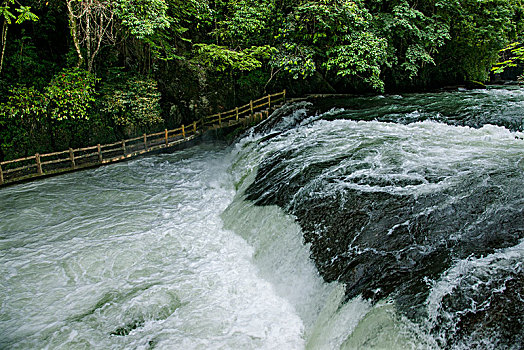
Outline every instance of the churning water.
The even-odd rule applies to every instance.
[[[0,190],[0,348],[11,349],[152,349],[521,349],[524,345],[524,90],[513,88],[484,91],[359,98],[290,105],[277,112],[267,124],[230,147],[221,144],[205,145],[167,155],[159,155]]]

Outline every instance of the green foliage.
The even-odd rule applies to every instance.
[[[510,67],[516,67],[520,63],[524,63],[524,46],[519,42],[514,42],[509,45],[500,51],[504,60],[497,63],[491,68],[494,73],[502,73],[506,69]]]
[[[0,17],[3,17],[7,24],[12,24],[13,20],[16,24],[20,24],[26,21],[38,21],[38,16],[31,12],[31,6],[24,6],[18,3],[18,7],[14,8],[10,7],[15,4],[15,0],[2,0],[0,7]]]
[[[294,78],[311,76],[314,72],[321,68],[342,77],[352,76],[357,77],[377,90],[383,90],[383,83],[380,76],[381,66],[385,61],[387,42],[374,33],[371,26],[372,16],[360,1],[342,0],[325,0],[323,1],[306,1],[295,7],[291,13],[287,15],[285,23],[277,38],[280,43],[279,54],[274,57],[272,65],[290,73]]]
[[[252,95],[254,90],[259,89],[254,93],[258,96],[264,94],[263,88],[265,83],[269,80],[269,74],[262,70],[254,70],[241,75],[236,81],[239,87],[238,92],[239,96],[244,97],[244,100],[249,100]]]
[[[382,9],[374,15],[374,25],[375,29],[388,43],[388,51],[387,66],[390,68],[395,80],[410,80],[417,76],[421,68],[428,64],[434,64],[434,60],[433,55],[437,52],[439,47],[443,46],[446,40],[450,39],[449,32],[449,26],[445,23],[439,22],[438,17],[431,13],[427,15],[415,6],[412,1],[405,0],[401,0],[390,8]]]
[[[451,39],[446,44],[440,52],[439,62],[440,74],[448,75],[456,79],[486,81],[491,67],[498,59],[498,51],[504,48],[522,30],[523,20],[522,14],[524,9],[520,0],[442,0],[436,1],[435,6],[438,10],[440,21],[449,26]]]
[[[120,18],[122,25],[129,29],[131,35],[139,39],[144,39],[152,36],[158,30],[168,28],[170,25],[171,18],[167,15],[168,6],[166,2],[162,0],[116,0],[117,5],[115,12],[118,17]]]
[[[1,145],[2,153],[11,158],[45,150],[52,150],[53,145],[58,145],[55,134],[61,130],[69,130],[65,135],[62,131],[63,139],[59,145],[66,147],[68,141],[72,141],[75,128],[83,121],[89,119],[89,108],[94,100],[94,91],[95,77],[88,72],[76,68],[74,69],[66,69],[56,75],[42,93],[33,87],[26,88],[22,86],[11,88],[6,102],[0,105],[0,124],[3,128],[1,135],[2,141]]]
[[[114,123],[118,126],[131,128],[142,127],[146,127],[163,122],[159,103],[161,95],[158,91],[157,83],[152,79],[144,79],[136,77],[125,77],[123,81],[111,82],[104,87],[105,94],[102,101],[103,112],[108,114]]]
[[[34,88],[29,88],[21,87],[14,87],[9,90],[9,97],[5,103],[0,104],[0,147],[3,154],[8,158],[13,158],[26,156],[27,152],[35,150],[37,141],[35,137],[46,117],[46,109],[45,96]]]
[[[317,68],[315,62],[315,51],[312,47],[291,42],[284,42],[276,54],[272,58],[270,64],[274,67],[283,70],[293,77],[293,79],[297,79],[300,77],[308,77],[313,75]]]
[[[169,1],[159,0],[118,0],[115,13],[120,22],[134,38],[138,39],[140,43],[147,45],[150,50],[152,55],[157,59],[166,61],[176,59],[182,60],[184,57],[177,53],[176,42],[180,40],[188,42],[191,40],[185,36],[188,31],[187,25],[190,18],[195,17],[198,12],[200,2],[193,0],[173,0]]]
[[[220,72],[227,71],[251,71],[256,69],[262,67],[262,61],[270,58],[272,54],[276,52],[276,49],[268,45],[256,47],[256,46],[247,48],[239,51],[232,50],[224,46],[220,46],[213,44],[197,44],[194,46],[195,56],[192,61],[195,64],[202,65],[211,70]]]
[[[313,91],[317,88],[340,91],[414,89],[461,83],[466,80],[485,81],[493,64],[501,57],[492,72],[499,72],[524,60],[524,49],[519,36],[524,30],[524,5],[522,0],[154,0],[70,0],[66,2],[74,11],[70,11],[58,0],[47,3],[33,0],[20,4],[15,0],[0,0],[0,16],[3,21],[1,58],[6,57],[0,85],[2,136],[4,145],[19,144],[33,152],[37,143],[51,149],[63,145],[62,139],[79,144],[96,140],[88,130],[96,130],[109,138],[156,126],[174,105],[184,120],[239,102],[246,101],[266,91],[285,88],[291,91]],[[79,55],[86,58],[82,62],[105,79],[100,85],[93,76],[82,70],[60,68],[77,64]],[[16,23],[20,24],[17,29],[9,32],[13,37],[6,41],[7,28]],[[49,140],[35,137],[35,130],[48,135]],[[218,87],[224,94],[214,94]],[[66,59],[72,52],[74,60]]]
[[[324,66],[329,70],[335,70],[339,76],[357,76],[377,90],[383,91],[384,84],[380,77],[381,69],[381,65],[385,62],[387,43],[385,39],[376,37],[372,32],[357,32],[350,35],[344,40],[347,44],[335,46],[327,52],[327,60]]]
[[[37,21],[38,17],[31,12],[31,7],[22,5],[17,2],[18,7],[10,8],[15,4],[15,0],[1,0],[0,5],[0,18],[3,18],[1,31],[0,34],[0,74],[2,71],[6,46],[7,42],[7,33],[9,26],[14,20],[16,24],[20,24],[26,21]],[[19,13],[15,16],[14,12]]]
[[[6,102],[2,106],[1,112],[5,120],[21,120],[19,121],[31,120],[41,122],[47,119],[59,121],[83,119],[89,119],[89,107],[95,99],[94,85],[96,80],[92,74],[86,71],[76,68],[71,69],[65,69],[54,77],[43,93],[32,87],[16,87],[10,90],[10,94]]]
[[[66,120],[85,119],[89,119],[88,109],[95,100],[95,87],[96,79],[92,73],[78,68],[71,69],[66,69],[54,76],[50,83],[45,90],[45,94],[49,118],[59,121]]]
[[[22,29],[20,38],[13,38],[8,45],[8,55],[5,63],[4,76],[7,79],[13,80],[22,85],[32,85],[41,88],[46,86],[57,67],[56,63],[42,59],[34,42],[30,36],[26,34],[24,29]],[[29,70],[32,74],[26,74]]]
[[[2,105],[0,112],[5,119],[14,121],[16,119],[24,121],[27,120],[40,120],[44,115],[45,117],[46,109],[45,96],[34,88],[28,88],[21,86],[11,88],[7,102]]]
[[[246,0],[244,1],[232,1],[228,8],[228,12],[225,19],[218,24],[218,28],[214,35],[218,35],[232,46],[238,45],[243,47],[254,46],[264,46],[268,44],[272,27],[271,24],[273,15],[276,9],[274,1],[266,0]]]

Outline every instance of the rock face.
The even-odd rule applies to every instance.
[[[479,256],[492,253],[497,249],[516,245],[524,236],[524,208],[510,208],[495,215],[488,215],[491,206],[499,200],[498,182],[508,175],[503,172],[491,175],[487,183],[482,177],[442,193],[436,193],[415,196],[382,192],[366,192],[349,189],[340,190],[334,195],[330,191],[324,197],[322,189],[325,179],[319,180],[318,175],[327,169],[340,167],[342,158],[310,164],[293,177],[281,176],[287,172],[285,160],[293,158],[295,152],[289,151],[267,159],[258,171],[256,180],[247,190],[248,198],[259,205],[277,205],[286,209],[295,216],[303,229],[305,242],[311,243],[311,256],[325,280],[344,282],[347,287],[346,294],[349,299],[361,294],[367,299],[377,300],[394,295],[399,305],[413,318],[417,318],[419,311],[412,305],[421,305],[430,291],[425,279],[435,279],[449,267],[454,259],[462,259],[472,255]],[[304,186],[308,186],[317,181],[315,195],[302,197],[299,192]],[[359,185],[387,186],[391,183],[378,183],[366,178],[355,178]],[[409,186],[417,184],[411,181],[396,185]],[[438,182],[439,178],[428,176],[428,180]],[[326,181],[336,182],[341,179],[331,178]]]
[[[482,148],[477,151],[487,163],[476,168],[475,162],[462,157],[463,151],[456,151],[459,160],[448,163],[446,157],[454,157],[446,147],[420,149],[418,157],[411,157],[410,147],[422,138],[428,138],[420,147],[426,147],[437,134],[454,130],[457,134],[468,131],[449,126],[416,136],[410,134],[414,129],[390,123],[359,123],[318,120],[302,124],[295,117],[304,111],[290,109],[285,123],[272,125],[272,130],[261,141],[265,146],[277,141],[281,144],[268,154],[258,168],[255,180],[246,191],[247,199],[258,205],[277,205],[293,215],[302,228],[305,242],[310,244],[311,256],[324,280],[345,283],[347,299],[360,295],[369,300],[394,299],[399,310],[414,321],[423,323],[430,317],[433,323],[427,326],[438,338],[443,347],[460,344],[478,344],[494,335],[501,347],[518,348],[524,344],[522,329],[524,323],[522,299],[524,295],[523,253],[519,243],[524,237],[523,173],[521,167],[512,160],[497,168],[481,154],[494,151]],[[473,265],[468,272],[454,277],[453,288],[436,293],[434,281],[440,281],[458,261],[494,265],[487,269]],[[445,163],[439,168],[433,160],[416,165],[419,159],[435,157],[435,152],[448,152],[439,160]],[[495,258],[504,249],[515,249],[515,256]],[[463,145],[474,155],[473,146],[468,138]],[[501,327],[496,326],[506,317],[511,322]],[[375,125],[377,129],[367,128],[364,124]],[[437,127],[428,123],[423,128]],[[485,271],[498,271],[496,276]],[[517,302],[516,310],[508,310]],[[322,124],[328,130],[323,135]]]
[[[431,290],[427,280],[436,280],[459,259],[485,256],[503,248],[515,246],[524,236],[524,207],[511,206],[492,213],[492,207],[500,200],[499,183],[509,174],[502,172],[491,174],[488,181],[481,177],[442,193],[415,196],[380,192],[365,192],[349,189],[323,194],[322,186],[327,184],[317,176],[328,168],[335,168],[341,164],[339,159],[311,164],[292,177],[281,176],[288,173],[283,161],[295,155],[290,151],[270,158],[259,168],[255,182],[247,190],[248,198],[258,205],[278,205],[294,215],[303,229],[305,243],[311,243],[311,256],[325,281],[338,281],[345,284],[347,299],[360,295],[374,301],[389,297],[394,298],[399,309],[413,320],[420,321],[429,317],[424,304]],[[464,281],[464,288],[456,289],[444,297],[442,303],[444,311],[462,316],[435,327],[434,332],[445,332],[446,343],[469,342],[476,336],[483,338],[491,331],[502,332],[500,344],[524,344],[519,330],[524,324],[521,301],[517,308],[509,310],[513,302],[524,296],[523,284],[524,280],[522,265],[514,274],[502,274],[498,280],[476,289]],[[304,186],[311,186],[315,181],[319,181],[312,196],[301,196],[300,191]],[[469,310],[471,297],[486,307],[481,310]],[[518,204],[520,194],[508,193],[509,201]],[[506,317],[512,321],[499,329],[496,325]],[[362,178],[357,180],[361,184],[377,185]],[[502,291],[494,294],[494,288]],[[407,182],[405,186],[415,185]]]
[[[509,259],[514,267],[513,271],[498,268],[495,260],[486,266],[477,266],[473,268],[469,275],[462,275],[460,281],[453,290],[446,294],[441,300],[443,312],[437,320],[439,325],[435,330],[442,335],[447,344],[457,344],[459,348],[466,348],[481,349],[487,347],[479,340],[484,339],[490,339],[494,349],[521,349],[524,345],[524,337],[522,325],[524,324],[524,304],[522,300],[524,293],[524,270],[521,266],[522,255],[520,258]],[[448,317],[444,315],[454,315],[455,317]]]

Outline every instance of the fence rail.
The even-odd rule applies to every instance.
[[[268,95],[243,106],[206,117],[189,125],[183,125],[178,128],[140,136],[108,144],[93,146],[43,154],[37,154],[33,156],[0,162],[0,186],[28,179],[78,170],[84,168],[108,164],[192,140],[200,134],[212,128],[218,128],[243,123],[244,125],[261,120],[268,117],[270,109],[280,103],[286,102],[286,90],[279,93]]]

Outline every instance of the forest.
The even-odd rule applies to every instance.
[[[1,0],[0,17],[2,23],[0,55],[0,161],[75,147],[110,142],[141,133],[171,128],[244,103],[263,94],[286,89],[291,96],[315,92],[332,93],[378,93],[402,91],[420,91],[470,82],[487,82],[491,71],[500,72],[524,55],[520,43],[524,22],[524,3],[519,0],[42,0]]]

